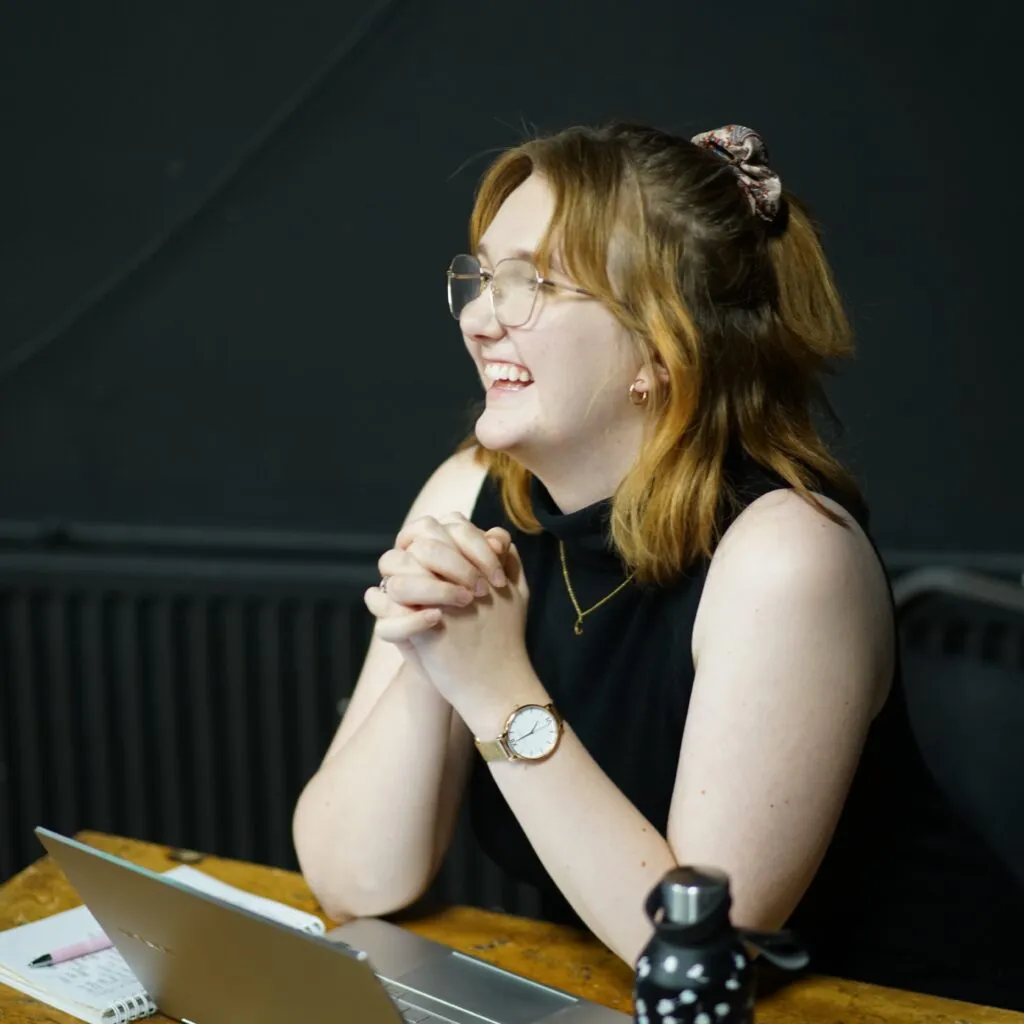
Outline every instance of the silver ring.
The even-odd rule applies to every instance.
[[[387,587],[390,577],[384,576],[379,583],[378,588],[382,593],[387,593]]]

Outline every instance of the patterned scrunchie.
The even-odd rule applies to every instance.
[[[753,212],[765,221],[773,221],[779,213],[782,191],[780,177],[768,165],[768,153],[761,137],[755,130],[739,125],[728,125],[696,135],[691,140],[694,144],[712,151],[728,161],[737,176],[740,186],[748,198]]]

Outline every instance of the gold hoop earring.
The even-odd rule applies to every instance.
[[[639,407],[644,405],[648,402],[649,396],[649,392],[645,391],[640,391],[637,387],[637,382],[635,381],[630,385],[629,392],[629,401],[635,406]]]

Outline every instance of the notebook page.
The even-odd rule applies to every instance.
[[[145,997],[138,982],[119,953],[114,949],[103,950],[57,965],[35,969],[28,966],[30,960],[52,949],[66,945],[103,931],[86,907],[80,906],[19,927],[0,932],[0,982],[56,1007],[90,1024],[101,1024],[106,1010],[115,1004]]]
[[[269,898],[247,892],[186,865],[182,865],[164,872],[165,877],[172,878],[185,885],[285,925],[314,934],[324,934],[326,929],[322,921],[314,915]]]
[[[145,993],[117,949],[102,950],[64,963],[42,968],[30,968],[27,962],[43,953],[102,933],[102,928],[85,906],[81,906],[0,933],[0,981],[92,1024],[109,1024],[112,1017],[108,1010],[118,1004],[149,1003]],[[323,934],[326,928],[316,916],[271,899],[252,894],[216,879],[185,864],[164,873],[180,883],[288,926],[315,934]],[[139,1008],[151,1014],[155,1010],[150,1003]]]

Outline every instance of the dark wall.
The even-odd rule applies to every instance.
[[[168,9],[123,3],[101,6],[55,3],[5,6],[0,18],[2,123],[0,205],[0,518],[386,533],[396,525],[417,485],[461,435],[475,383],[443,301],[443,269],[463,243],[472,190],[491,150],[517,142],[523,130],[627,116],[688,134],[734,120],[762,131],[784,180],[816,209],[860,337],[860,355],[831,389],[849,431],[844,448],[874,504],[877,539],[890,549],[1024,550],[1024,484],[1018,468],[1024,355],[1016,314],[1022,213],[1014,41],[994,0],[953,8],[921,2],[647,3],[523,1],[513,7],[452,2],[181,2]]]

